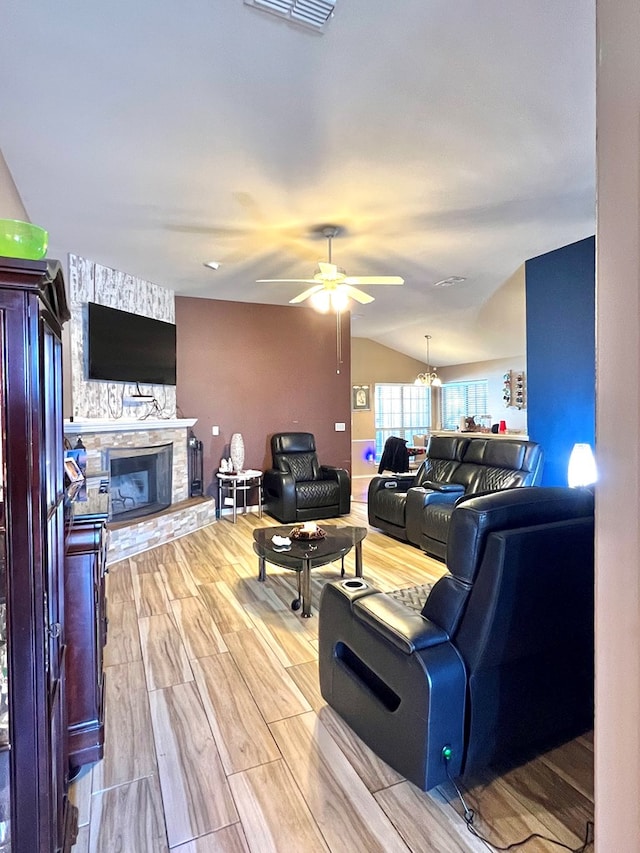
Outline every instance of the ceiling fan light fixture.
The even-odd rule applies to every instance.
[[[350,299],[348,289],[344,286],[338,285],[334,286],[325,287],[317,291],[310,297],[309,301],[314,309],[321,313],[328,313],[330,309],[338,313],[345,310],[349,305]]]
[[[374,301],[374,297],[357,286],[360,285],[404,285],[404,279],[399,276],[374,275],[364,276],[347,276],[345,270],[332,262],[332,240],[339,230],[338,226],[321,226],[319,232],[328,240],[328,261],[318,261],[318,267],[312,278],[284,279],[258,279],[262,283],[290,283],[297,282],[313,285],[289,300],[290,304],[298,304],[308,299],[316,310],[325,311],[333,309],[338,315],[351,304],[351,300],[360,304],[368,304]],[[319,295],[322,290],[327,296]]]
[[[331,295],[329,291],[323,288],[312,295],[309,300],[313,308],[320,313],[328,313],[331,307]]]
[[[330,291],[331,307],[336,311],[343,311],[349,306],[349,296],[348,292],[344,286],[339,285],[332,291]]]

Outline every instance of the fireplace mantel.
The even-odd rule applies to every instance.
[[[138,430],[185,429],[192,427],[197,422],[197,418],[163,419],[86,419],[64,420],[64,434],[69,436],[74,435],[83,435],[97,433],[109,433],[126,432]]]

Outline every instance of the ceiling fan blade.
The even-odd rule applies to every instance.
[[[257,283],[303,283],[316,284],[316,279],[262,279],[260,280],[256,280]]]
[[[322,278],[326,278],[331,280],[339,278],[340,276],[337,265],[332,263],[322,262],[318,264]]]
[[[324,289],[324,286],[321,284],[314,284],[316,285],[304,291],[295,297],[293,299],[289,300],[290,304],[296,304],[301,302],[305,300],[317,292]]]
[[[349,297],[361,304],[367,304],[373,302],[375,298],[368,294],[352,286],[343,284],[342,286],[346,291]]]
[[[404,284],[404,279],[398,276],[347,276],[344,280],[344,284],[355,285],[373,285],[377,284],[390,285],[400,285]]]

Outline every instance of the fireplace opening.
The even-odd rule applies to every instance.
[[[122,521],[156,513],[170,506],[172,501],[172,467],[173,445],[169,444],[150,447],[110,448],[107,452],[108,469],[110,473],[110,514],[112,519]]]

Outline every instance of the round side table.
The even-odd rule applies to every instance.
[[[243,511],[247,512],[247,493],[252,488],[257,487],[258,493],[258,508],[259,516],[262,517],[263,506],[262,501],[262,483],[263,471],[248,469],[240,472],[230,473],[218,472],[218,505],[217,514],[219,518],[222,509],[223,493],[224,488],[230,488],[233,511],[233,524],[237,522],[238,500],[238,493],[243,494]]]

